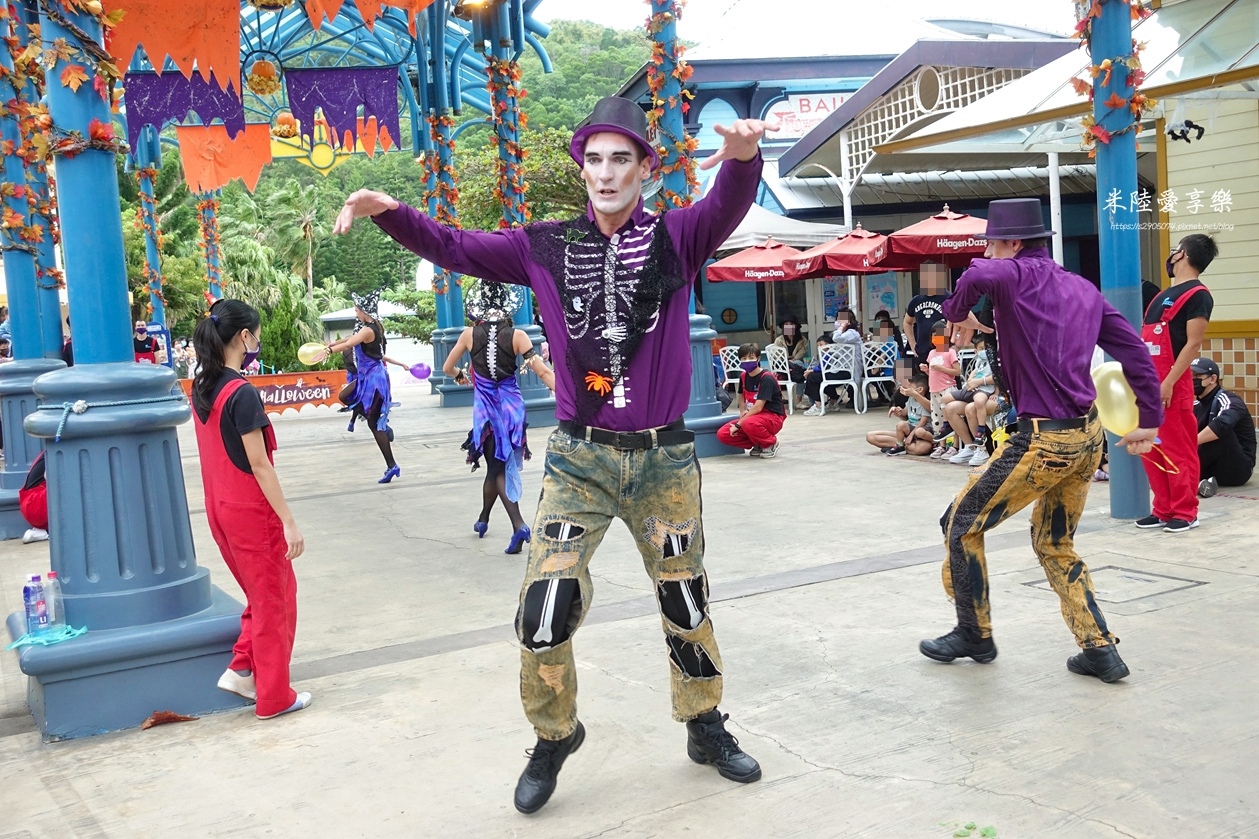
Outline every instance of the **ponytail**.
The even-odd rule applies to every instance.
[[[194,408],[202,415],[208,414],[213,408],[213,393],[225,367],[225,348],[239,332],[247,329],[251,331],[260,328],[260,315],[252,306],[239,300],[221,299],[211,306],[209,315],[196,326],[193,336],[193,342],[200,368],[195,377],[192,387],[192,400]]]

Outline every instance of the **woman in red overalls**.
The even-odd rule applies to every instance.
[[[286,503],[271,461],[276,439],[257,390],[238,372],[259,356],[260,313],[244,302],[227,299],[216,302],[194,333],[194,343],[201,366],[191,389],[209,527],[228,567],[246,595],[247,603],[241,619],[242,626],[231,663],[218,682],[219,688],[256,701],[255,714],[262,720],[306,708],[312,695],[293,691],[289,671],[297,620],[296,581],[291,562],[304,551],[303,538]]]

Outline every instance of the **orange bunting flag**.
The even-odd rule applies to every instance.
[[[334,21],[346,0],[306,0],[305,7],[313,29],[319,30],[325,20]]]
[[[375,21],[383,14],[382,6],[389,6],[400,9],[407,13],[409,21],[409,28],[412,35],[416,35],[416,18],[435,0],[355,0],[355,4],[369,30],[373,29]]]
[[[223,187],[234,178],[240,178],[251,192],[255,189],[264,166],[272,160],[270,126],[265,123],[251,123],[246,125],[244,132],[232,139],[224,125],[194,126],[175,126],[187,187],[194,192],[209,192]]]
[[[142,46],[156,72],[160,74],[164,59],[169,57],[187,79],[195,70],[208,83],[212,70],[223,90],[231,84],[240,89],[240,2],[235,0],[101,0],[107,13],[122,13],[121,21],[109,32],[108,49],[121,68],[129,65],[137,48]]]

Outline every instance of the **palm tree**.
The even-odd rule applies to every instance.
[[[317,190],[313,183],[303,187],[295,181],[290,181],[270,197],[270,206],[273,223],[269,228],[272,233],[271,243],[276,253],[285,263],[290,265],[293,273],[305,277],[308,300],[314,302],[313,258],[320,239],[327,235],[327,231],[319,223]]]
[[[335,276],[327,276],[321,280],[320,285],[316,287],[313,301],[319,312],[327,313],[349,307],[351,303],[348,285],[338,280]]]

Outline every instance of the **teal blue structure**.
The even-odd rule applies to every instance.
[[[1112,110],[1103,103],[1115,92],[1126,101],[1133,95],[1128,70],[1117,63],[1106,86],[1101,75],[1094,81],[1094,120],[1113,134],[1110,143],[1096,143],[1098,230],[1102,293],[1139,331],[1143,313],[1141,307],[1140,247],[1137,212],[1130,197],[1137,192],[1136,130],[1128,130],[1136,119],[1127,106]],[[1114,444],[1118,438],[1110,434],[1110,505],[1112,518],[1137,519],[1150,514],[1149,486],[1141,461]],[[1101,4],[1101,14],[1093,23],[1091,49],[1094,62],[1130,54],[1133,48],[1130,10],[1126,4],[1110,0]],[[1108,200],[1113,194],[1121,198],[1117,201]]]
[[[143,174],[147,170],[156,171],[161,169],[161,151],[158,132],[154,126],[148,125],[141,129],[139,144],[128,157],[129,168],[135,171],[140,192],[147,198],[148,205],[154,208],[153,227],[145,225],[144,229],[146,266],[150,269],[149,298],[152,309],[149,320],[159,323],[163,329],[167,328],[161,285],[161,261],[156,227],[155,190],[154,178]]]

